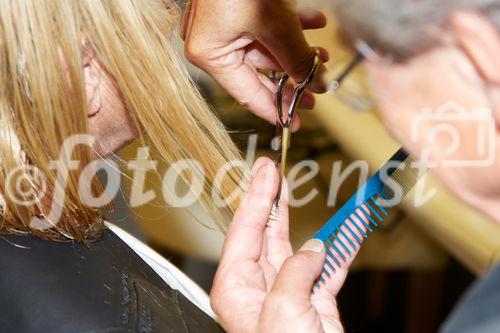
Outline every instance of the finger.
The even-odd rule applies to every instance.
[[[267,76],[263,75],[260,78],[261,82],[272,92],[273,96],[273,105],[270,107],[274,114],[273,125],[276,120],[277,113],[274,98],[274,93],[277,89],[277,83],[267,77]],[[314,95],[309,91],[304,91],[300,100],[299,109],[313,109],[316,103],[316,99]],[[283,106],[284,110],[288,110],[291,104],[294,94],[294,89],[293,85],[287,85],[284,90],[283,95]],[[301,123],[300,118],[298,113],[295,113],[293,121],[291,127],[292,132],[296,132],[300,129]]]
[[[293,8],[283,8],[281,5],[276,15],[283,18],[283,24],[278,25],[273,29],[266,29],[266,27],[261,27],[256,38],[266,47],[281,66],[296,82],[303,82],[307,77],[313,65],[316,54],[315,49],[309,46],[302,31],[302,26],[298,15],[294,12]],[[323,83],[322,76],[326,69],[321,65],[318,71],[316,79],[307,87],[312,91],[318,93],[322,93],[327,91],[326,84]],[[273,14],[272,11],[269,15]]]
[[[270,70],[278,72],[283,72],[283,69],[276,60],[271,53],[267,50],[261,44],[257,43],[253,43],[246,49],[245,62],[252,64],[252,67],[259,69],[263,69]],[[317,52],[318,51],[320,59],[323,63],[327,63],[330,59],[329,52],[325,48],[321,47],[316,47]]]
[[[261,158],[256,162],[252,172],[252,179],[247,193],[240,206],[236,212],[229,228],[223,249],[221,263],[249,260],[258,261],[262,251],[265,227],[268,220],[277,191],[278,177],[276,168],[273,162],[266,158]]]
[[[230,95],[234,97],[239,104],[253,112],[256,116],[267,121],[272,124],[276,123],[277,113],[275,103],[275,96],[276,84],[271,81],[267,76],[257,71],[257,69],[252,62],[246,59],[246,61],[235,66],[208,66],[205,64],[199,64],[198,66],[205,69]],[[294,124],[294,131],[300,127],[300,121]]]
[[[261,73],[259,76],[260,81],[267,89],[272,97],[272,104],[268,106],[268,108],[266,111],[272,110],[272,119],[271,123],[275,124],[277,115],[277,111],[275,103],[275,95],[277,88],[277,83],[272,81],[271,79]],[[284,109],[287,110],[290,106],[290,102],[292,98],[293,92],[293,86],[289,85],[285,87],[283,99],[284,105]],[[299,115],[296,113],[292,122],[291,128],[292,132],[296,132],[300,129],[301,123]]]
[[[311,291],[316,279],[321,272],[325,255],[324,247],[322,242],[318,240],[308,240],[296,254],[288,258],[284,263],[277,277],[271,293],[276,295],[284,301],[294,304],[300,304],[311,299]]]
[[[248,60],[236,67],[222,67],[217,70],[211,71],[213,78],[232,96],[244,107],[250,110],[257,116],[267,121],[272,124],[276,123],[277,112],[275,104],[275,95],[277,84],[264,74],[258,72],[255,65]],[[300,106],[306,108],[313,108],[315,100],[310,92],[306,91],[303,96],[303,101]],[[292,124],[292,131],[295,132],[299,130],[301,122],[300,117],[296,115]],[[290,99],[285,94],[284,99],[285,108],[288,108]]]
[[[330,60],[330,56],[328,51],[325,48],[321,47],[316,47],[316,49],[319,53],[320,60],[324,63],[326,63]]]
[[[252,64],[245,63],[235,67],[223,67],[215,71],[211,71],[212,76],[230,95],[234,97],[239,104],[250,110],[257,116],[274,125],[276,121],[276,110],[274,100],[274,91],[273,84],[269,78],[255,69]]]
[[[270,52],[261,44],[257,42],[254,42],[246,48],[245,62],[251,64],[253,68],[270,70],[278,72],[283,72],[283,69],[276,60]],[[320,59],[323,63],[327,63],[330,58],[328,51],[322,47],[316,47],[317,52],[318,51]]]
[[[308,91],[304,91],[304,92],[301,97],[299,107],[301,109],[310,109],[314,108],[315,104],[315,99],[314,94]],[[288,85],[285,89],[283,95],[283,101],[285,105],[285,110],[287,110],[291,103],[294,95],[294,90],[292,85]]]
[[[299,109],[303,109],[310,110],[314,108],[316,101],[314,94],[308,91],[304,91],[299,104]],[[284,93],[283,100],[285,110],[288,110],[292,101],[294,90],[286,88]],[[296,112],[292,121],[291,130],[294,133],[300,129],[301,125],[301,121],[298,112]]]
[[[287,73],[297,82],[303,82],[308,76],[313,65],[316,54],[316,49],[308,47],[308,50],[302,50],[298,45],[293,49],[293,45],[289,45],[271,46],[273,54],[283,69]],[[320,64],[311,82],[306,88],[315,93],[325,93],[327,90],[327,85],[324,76],[326,72],[326,67],[322,64]],[[290,49],[286,51],[285,47],[289,47]],[[287,41],[282,44],[289,44]],[[291,53],[290,50],[294,50]]]
[[[327,19],[325,15],[320,11],[314,9],[308,8],[300,9],[298,13],[302,28],[305,29],[319,29],[324,28],[327,24]]]
[[[314,108],[316,104],[316,100],[315,95],[308,91],[305,91],[303,94],[299,107],[302,109],[310,110]]]
[[[278,206],[274,205],[268,221],[265,234],[267,242],[266,253],[267,260],[277,272],[279,272],[284,261],[293,254],[293,252],[289,237],[289,209],[288,205],[289,195],[286,179],[283,180],[280,198]]]
[[[255,68],[260,69],[265,69],[279,72],[283,72],[283,69],[272,55],[262,44],[255,42],[248,46],[246,49],[245,61],[251,63]]]

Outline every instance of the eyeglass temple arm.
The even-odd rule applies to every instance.
[[[365,58],[360,52],[357,52],[354,58],[349,64],[338,77],[334,82],[336,82],[337,86],[337,87],[341,85],[344,80]]]

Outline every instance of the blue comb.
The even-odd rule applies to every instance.
[[[358,190],[312,238],[320,240],[324,243],[327,255],[322,272],[318,279],[316,286],[320,287],[320,282],[326,283],[325,279],[331,276],[347,259],[362,244],[364,239],[380,225],[388,214],[390,210],[400,202],[395,202],[395,189],[399,187],[401,200],[424,174],[415,167],[415,161],[401,148],[393,156],[379,171],[362,186]]]

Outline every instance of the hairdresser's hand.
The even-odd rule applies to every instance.
[[[284,184],[279,216],[275,219],[269,217],[278,186],[278,174],[272,161],[268,159],[258,159],[252,171],[252,179],[248,193],[236,213],[229,229],[211,295],[211,303],[223,326],[229,332],[299,332],[341,332],[342,328],[335,298],[344,282],[351,261],[346,262],[320,289],[311,294],[311,290],[322,269],[325,253],[322,243],[318,241],[308,241],[294,256],[289,240],[287,194],[287,188]]]
[[[274,124],[276,117],[273,99],[276,83],[257,71],[263,69],[288,72],[297,82],[304,81],[313,63],[315,52],[307,43],[303,34],[303,29],[316,29],[324,27],[326,23],[326,17],[319,12],[310,10],[297,14],[293,0],[190,0],[186,10],[181,28],[181,35],[185,41],[185,54],[188,60],[208,73],[240,103],[262,118]],[[311,91],[318,93],[325,92],[326,88],[320,72],[310,86]],[[308,91],[302,101],[302,108],[312,108],[314,104],[314,96]],[[328,53],[323,49],[319,49],[323,61],[328,61]],[[285,94],[285,101],[290,99],[291,91]],[[293,126],[294,130],[299,128],[299,120]]]

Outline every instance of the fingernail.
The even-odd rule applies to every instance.
[[[299,9],[299,11],[302,17],[306,19],[312,19],[316,17],[318,13],[318,11],[313,8],[309,7],[303,7]]]
[[[300,248],[299,252],[300,251],[311,251],[317,253],[322,253],[324,247],[323,242],[317,239],[312,239],[308,241]]]
[[[268,181],[274,171],[275,166],[273,162],[267,161],[255,170],[255,172],[253,172],[252,177],[254,180],[257,176],[261,176],[264,177]]]
[[[262,167],[265,166],[266,163],[263,164],[259,163],[256,162],[253,166],[251,170],[251,177],[254,178]]]

